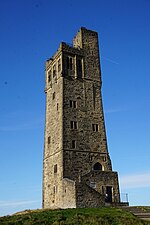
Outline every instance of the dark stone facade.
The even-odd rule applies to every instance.
[[[82,27],[73,40],[73,46],[67,44],[62,42],[59,48],[55,54],[46,64],[46,85],[45,89],[46,95],[46,111],[45,134],[44,164],[43,179],[43,207],[46,208],[56,207],[63,208],[88,207],[99,207],[108,203],[112,204],[120,202],[120,196],[117,172],[113,172],[111,162],[108,151],[102,102],[101,87],[101,76],[99,52],[98,41],[98,33]]]

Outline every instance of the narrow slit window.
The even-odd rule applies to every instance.
[[[49,145],[51,141],[51,137],[49,136],[48,136],[48,143]]]
[[[52,96],[53,100],[55,99],[55,95],[56,95],[54,91],[53,94],[53,98]]]
[[[54,173],[57,173],[57,164],[55,164],[54,167]]]
[[[77,129],[77,122],[75,120],[74,125],[74,129]]]
[[[61,68],[61,62],[59,58],[58,63],[58,72],[60,72]]]
[[[77,102],[75,101],[73,101],[73,108],[77,108]]]
[[[52,70],[48,71],[48,82],[51,82],[51,71]]]
[[[53,69],[53,79],[56,75],[56,66],[54,64]]]
[[[98,124],[94,124],[96,125],[96,131],[97,133],[99,129],[98,128]]]
[[[72,149],[76,149],[76,141],[74,140],[72,140],[72,147],[71,145]]]

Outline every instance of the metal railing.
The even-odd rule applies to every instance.
[[[129,202],[128,193],[120,193],[121,202],[124,202],[122,203],[126,202],[125,203],[128,202]]]

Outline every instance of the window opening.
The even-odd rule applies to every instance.
[[[54,173],[57,173],[57,164],[55,164],[54,167]]]
[[[92,124],[92,129],[94,132],[98,132],[99,131],[99,127],[98,124]]]
[[[55,98],[55,91],[53,94],[53,101]]]
[[[52,70],[48,71],[48,82],[51,82],[51,71]]]
[[[77,102],[75,101],[70,100],[70,107],[73,108],[77,108]]]
[[[71,129],[77,129],[77,121],[71,121]]]
[[[94,164],[93,169],[96,171],[102,171],[102,165],[98,162]]]
[[[72,140],[72,149],[75,149],[76,147],[76,141],[74,140]]]
[[[49,145],[51,141],[51,137],[49,135],[48,139],[48,143]]]
[[[61,68],[61,62],[59,58],[58,63],[58,72],[60,72]]]
[[[54,64],[53,69],[53,79],[56,75],[56,66]]]

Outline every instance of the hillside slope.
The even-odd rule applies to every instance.
[[[20,224],[27,225],[74,225],[78,224],[89,225],[150,225],[150,222],[140,220],[132,214],[122,209],[112,208],[97,208],[93,209],[77,209],[55,210],[38,210],[26,212],[17,215],[1,217],[0,220],[0,224],[3,225],[22,225]]]

